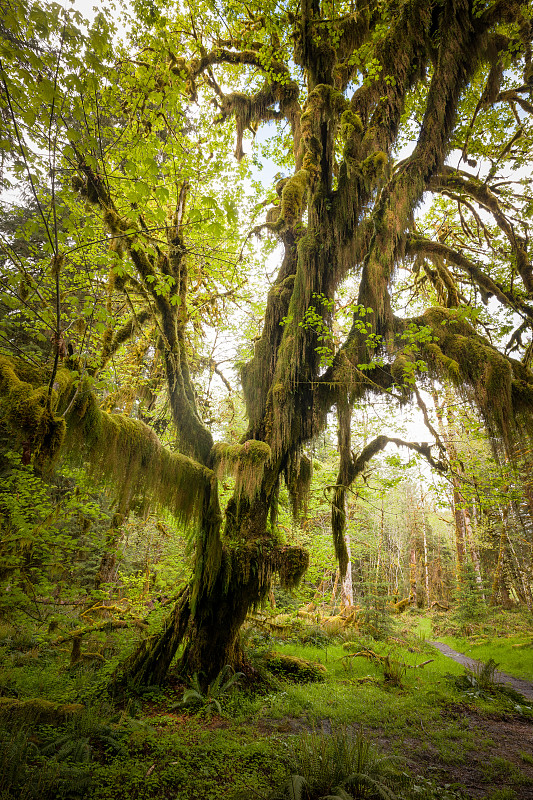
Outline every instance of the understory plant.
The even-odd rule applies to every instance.
[[[395,790],[408,782],[408,776],[399,770],[391,758],[379,754],[361,728],[355,732],[346,727],[342,727],[330,734],[318,731],[303,734],[294,742],[289,751],[288,768],[289,774],[281,786],[275,788],[268,800],[358,800],[363,797],[372,800],[393,800],[397,797]]]
[[[240,679],[245,676],[243,672],[235,672],[230,665],[225,665],[224,667],[212,682],[203,691],[198,673],[194,673],[191,679],[189,688],[184,691],[181,701],[176,705],[180,707],[189,706],[196,706],[209,713],[214,709],[221,715],[222,709],[220,700],[223,696],[228,694],[229,690],[236,686]]]
[[[493,697],[505,698],[521,705],[515,706],[515,710],[530,712],[530,704],[525,701],[521,694],[510,686],[498,681],[496,674],[498,664],[491,658],[486,662],[480,662],[464,669],[464,673],[455,676],[447,675],[448,679],[461,691],[472,697],[488,698]]]

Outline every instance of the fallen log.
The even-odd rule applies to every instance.
[[[62,723],[71,717],[82,712],[85,706],[76,702],[68,704],[56,703],[39,698],[20,700],[16,698],[0,697],[0,719],[8,720],[12,723],[19,723],[28,722],[46,724],[58,724]]]

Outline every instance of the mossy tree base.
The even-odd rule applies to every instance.
[[[247,668],[239,641],[239,631],[249,611],[261,603],[269,593],[273,574],[278,573],[283,586],[291,589],[301,578],[308,566],[308,553],[301,548],[278,545],[266,531],[266,506],[260,497],[248,505],[242,500],[238,508],[232,506],[227,516],[227,526],[223,544],[215,531],[209,528],[209,513],[197,552],[197,573],[189,585],[182,590],[162,632],[144,640],[130,658],[123,663],[113,678],[112,689],[137,684],[158,684],[163,682],[180,645],[184,642],[184,648],[179,660],[178,669],[185,677],[198,673],[201,684],[208,685],[226,665],[246,672]]]

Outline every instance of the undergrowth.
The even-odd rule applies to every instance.
[[[373,729],[388,741],[387,754],[406,756],[416,742],[417,752],[428,753],[442,765],[460,765],[479,745],[479,737],[452,712],[459,707],[516,714],[512,699],[506,704],[488,688],[487,692],[465,691],[463,668],[431,647],[419,633],[420,613],[404,614],[392,635],[380,640],[357,632],[302,641],[254,634],[244,643],[254,669],[266,679],[255,682],[225,673],[208,692],[185,686],[178,675],[170,673],[168,684],[126,696],[123,706],[114,706],[99,694],[109,666],[87,665],[69,666],[69,653],[39,646],[38,638],[4,629],[0,643],[1,695],[12,698],[46,697],[64,703],[76,701],[84,704],[84,711],[59,724],[40,725],[28,718],[16,725],[6,718],[0,726],[0,800],[76,800],[87,797],[96,800],[217,800],[239,792],[263,798],[287,785],[291,774],[312,781],[312,767],[304,753],[324,747],[323,760],[334,747],[338,764],[354,756],[354,748],[363,746],[359,731],[363,723],[372,764],[381,758],[373,744]],[[418,775],[412,764],[410,784],[388,783],[384,775],[372,773],[385,798],[392,792],[402,800],[456,800],[460,790],[434,775]],[[268,659],[273,653],[321,665],[323,682],[288,682],[283,674],[268,673]],[[355,781],[333,771],[326,791],[357,798]],[[532,770],[528,760],[520,758],[521,770]],[[528,643],[525,625],[521,625],[521,642]],[[393,773],[398,769],[398,762],[389,762]],[[130,640],[130,633],[122,639],[125,647]],[[179,704],[188,697],[194,704]],[[447,681],[446,674],[454,675],[454,682]],[[473,676],[479,685],[484,676]],[[527,654],[527,646],[515,651]],[[296,768],[296,752],[301,760]]]

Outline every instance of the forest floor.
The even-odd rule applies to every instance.
[[[514,677],[502,671],[494,670],[494,682],[509,686],[529,700],[533,700],[533,682]],[[453,649],[443,642],[431,641],[427,643],[438,649],[444,655],[452,659],[463,666],[469,669],[478,669],[483,666],[483,662],[469,657]]]
[[[520,717],[479,711],[466,704],[458,703],[443,709],[440,724],[444,730],[450,726],[457,726],[471,735],[473,746],[467,749],[465,753],[445,753],[431,741],[433,732],[430,728],[416,736],[412,730],[406,735],[392,736],[382,727],[370,727],[364,729],[384,753],[401,754],[411,774],[422,776],[440,787],[442,792],[447,788],[450,796],[479,800],[489,797],[504,800],[533,800],[533,722]],[[308,727],[302,719],[286,718],[282,720],[262,720],[258,730],[263,734],[297,734]],[[331,732],[330,720],[322,720],[319,726],[325,732]],[[524,762],[528,755],[532,757],[530,762]]]
[[[523,688],[533,689],[532,618],[509,613],[488,621],[461,639],[447,617],[430,619],[415,611],[398,619],[386,637],[378,639],[355,630],[334,638],[314,630],[312,642],[296,630],[285,639],[248,635],[247,652],[251,663],[264,666],[265,654],[274,652],[322,664],[324,680],[314,683],[295,682],[279,676],[269,688],[254,688],[241,680],[211,701],[209,691],[198,696],[196,705],[183,705],[188,686],[172,670],[165,687],[145,687],[142,692],[129,694],[119,705],[100,694],[114,661],[69,664],[69,654],[13,633],[0,640],[0,695],[15,702],[37,697],[56,703],[84,703],[84,710],[65,722],[45,723],[25,718],[0,720],[0,797],[4,800],[207,800],[266,800],[273,787],[287,778],[287,754],[305,735],[341,733],[351,743],[361,730],[376,753],[394,757],[410,777],[410,789],[397,792],[400,800],[533,800],[533,702],[523,699]],[[484,680],[480,670],[491,656],[515,682],[511,689],[501,685],[493,671]],[[88,653],[95,651],[96,641],[83,644]],[[427,640],[440,640],[438,649]],[[116,643],[126,645],[117,633]]]

